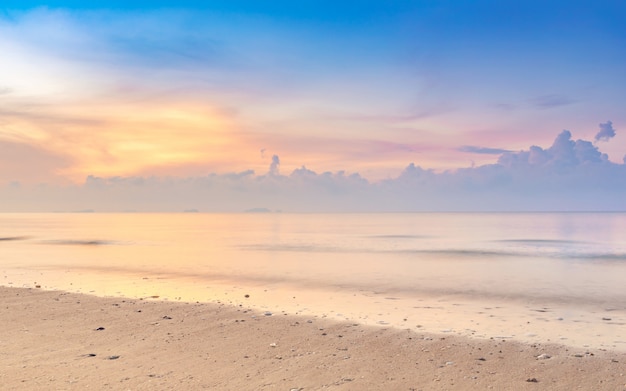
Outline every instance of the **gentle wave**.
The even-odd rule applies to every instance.
[[[451,255],[461,257],[510,257],[526,256],[527,254],[520,252],[489,250],[463,249],[408,249],[406,250],[399,250],[391,251],[389,252],[424,254]]]
[[[30,238],[27,236],[15,236],[11,237],[0,237],[0,241],[15,241],[26,240]]]
[[[535,251],[498,250],[476,249],[393,249],[353,248],[312,245],[250,245],[236,246],[240,249],[246,251],[291,252],[320,253],[356,253],[405,254],[420,254],[450,256],[458,257],[460,259],[464,258],[485,257],[515,257],[534,258],[538,257],[562,259],[597,260],[616,261],[626,261],[626,253],[578,252],[565,252],[561,251],[536,253]]]
[[[574,252],[544,252],[540,253],[529,251],[508,251],[465,249],[451,250],[399,250],[393,252],[412,253],[441,254],[442,255],[453,255],[461,257],[475,257],[479,256],[496,257],[514,257],[537,258],[537,257],[563,259],[598,260],[605,260],[626,261],[626,253],[600,253],[596,252],[592,253]]]
[[[117,245],[121,244],[120,242],[105,240],[47,240],[39,242],[43,244],[62,245],[68,245],[89,246],[98,246],[113,245]]]
[[[626,253],[587,253],[583,254],[566,254],[561,257],[568,258],[577,259],[600,260],[626,261]]]
[[[590,242],[571,240],[564,240],[542,239],[506,239],[502,240],[496,240],[493,242],[506,243],[520,243],[524,244],[547,245],[552,245],[550,244],[558,245],[569,244],[567,245],[585,244],[589,244]]]

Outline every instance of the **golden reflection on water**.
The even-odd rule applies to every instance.
[[[619,233],[626,232],[626,216],[622,214],[360,214],[351,215],[228,214],[20,214],[0,216],[0,238],[18,238],[0,242],[2,253],[2,284],[63,290],[107,296],[121,296],[146,299],[193,301],[217,301],[299,313],[356,319],[368,323],[392,324],[403,327],[428,326],[433,331],[452,329],[466,333],[515,333],[518,339],[527,334],[527,321],[543,323],[539,335],[568,343],[593,340],[592,335],[603,335],[601,344],[605,346],[625,338],[589,314],[610,308],[614,319],[624,318],[626,267],[626,245]],[[538,319],[536,309],[549,308],[546,320]],[[568,340],[560,340],[562,330],[569,330]]]

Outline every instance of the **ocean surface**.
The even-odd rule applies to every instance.
[[[277,213],[239,214],[59,214],[0,214],[0,284],[5,285],[148,299],[191,301],[216,301],[253,306],[270,311],[334,317],[377,324],[481,336],[498,335],[527,340],[540,339],[574,344],[623,348],[626,344],[626,213],[419,213],[385,214],[299,214]]]

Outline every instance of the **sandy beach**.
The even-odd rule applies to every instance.
[[[319,317],[305,317],[279,312],[272,313],[221,303],[178,303],[146,299],[102,298],[88,295],[35,289],[1,287],[0,348],[0,383],[4,390],[67,390],[90,389],[130,390],[203,389],[226,390],[313,390],[326,389],[349,390],[621,390],[626,389],[626,353],[600,349],[588,350],[552,344],[524,344],[507,339],[483,339],[424,333],[399,328],[367,326],[356,323],[333,321]]]

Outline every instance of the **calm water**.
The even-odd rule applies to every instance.
[[[301,310],[342,313],[359,310],[361,319],[388,313],[392,322],[393,310],[406,312],[419,301],[474,303],[509,303],[513,306],[551,308],[587,308],[588,313],[609,310],[621,314],[626,308],[626,214],[612,213],[482,213],[415,213],[411,214],[0,214],[0,284],[58,289],[99,294],[195,301],[222,300],[229,295],[233,303],[245,302],[243,293],[254,292],[249,303],[270,308],[269,301],[285,306],[297,295],[299,301],[290,303]]]

